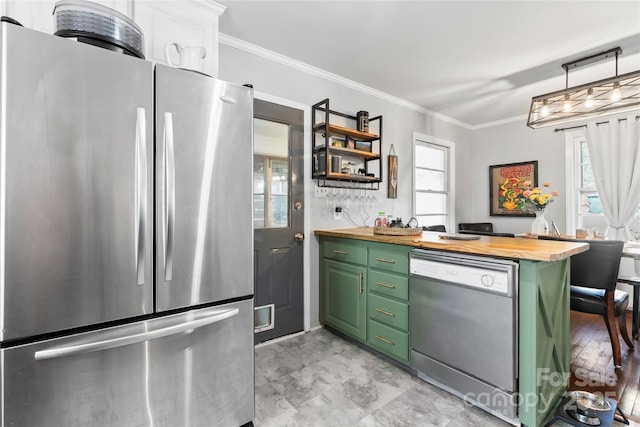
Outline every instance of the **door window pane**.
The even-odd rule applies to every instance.
[[[288,160],[281,160],[271,159],[272,168],[271,203],[271,228],[282,227],[287,227],[289,223],[289,213],[288,209],[289,203],[289,164]]]
[[[285,228],[289,226],[290,188],[289,149],[289,125],[256,118],[254,122],[254,228]]]

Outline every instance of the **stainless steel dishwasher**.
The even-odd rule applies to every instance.
[[[510,423],[518,426],[517,407],[518,355],[518,319],[517,301],[519,264],[515,261],[416,249],[410,253],[410,326],[411,368],[417,371],[419,377],[459,396]]]

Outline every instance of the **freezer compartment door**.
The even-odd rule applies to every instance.
[[[253,93],[251,89],[218,80],[196,72],[156,65],[156,174],[157,310],[164,310],[253,294],[252,171],[253,150],[252,145]]]
[[[245,301],[204,309],[60,339],[2,350],[3,426],[104,426],[108,425],[131,426],[240,426],[252,420],[254,413],[253,301]]]
[[[152,210],[152,123],[152,65],[146,61],[74,41],[4,23],[1,27],[3,84],[0,88],[3,136],[0,140],[0,253],[3,273],[0,277],[2,341],[150,313],[153,309],[152,224],[146,213]]]

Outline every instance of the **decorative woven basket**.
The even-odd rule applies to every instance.
[[[386,235],[407,236],[422,235],[422,228],[404,228],[396,227],[392,228],[384,227],[373,227],[373,234]]]

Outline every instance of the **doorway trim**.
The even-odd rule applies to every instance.
[[[310,331],[311,320],[310,317],[310,285],[311,281],[310,262],[310,239],[312,236],[312,231],[310,227],[310,211],[311,195],[308,187],[308,180],[305,180],[304,203],[304,226],[303,226],[305,238],[303,241],[303,269],[304,315],[304,332]],[[304,128],[303,141],[304,146],[303,157],[303,168],[305,177],[311,176],[310,148],[311,146],[311,106],[305,104],[283,98],[258,91],[254,91],[254,98],[264,101],[278,104],[303,111],[303,124]]]

